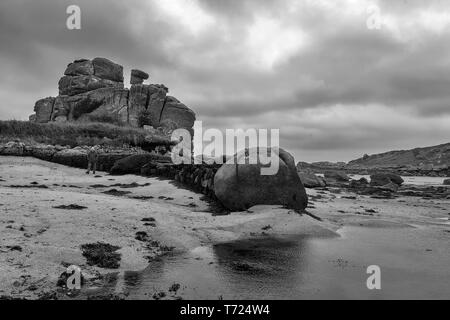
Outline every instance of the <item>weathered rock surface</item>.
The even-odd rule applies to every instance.
[[[70,106],[67,100],[68,100],[68,96],[63,96],[59,95],[61,96],[56,97],[51,120],[53,121],[57,121],[57,119],[62,119],[67,120],[70,112]]]
[[[168,89],[163,85],[159,85],[150,85],[148,93],[148,106],[147,110],[151,121],[149,124],[156,128],[160,126],[160,120],[163,110],[165,107],[167,97]]]
[[[162,111],[161,116],[159,120],[159,125],[167,127],[175,125],[176,128],[184,128],[188,129],[193,127],[196,118],[194,112],[187,107],[175,98],[170,96],[168,96],[163,110]]]
[[[124,78],[123,77],[123,68],[122,66],[111,61],[105,58],[93,58],[92,63],[94,70],[94,75],[100,78],[110,80],[117,82],[123,82]]]
[[[162,128],[164,132],[168,133],[178,128],[185,128],[191,131],[195,120],[195,113],[175,98],[167,95],[169,88],[160,84],[143,84],[143,81],[149,78],[148,73],[134,68],[131,73],[131,89],[124,88],[123,79],[123,67],[105,58],[96,58],[92,60],[83,59],[77,60],[68,65],[63,76],[59,81],[59,96],[46,98],[37,101],[34,109],[36,113],[30,116],[29,120],[42,123],[53,121],[63,122],[68,121],[92,121],[109,122],[122,125],[129,125],[135,127],[147,125],[155,129]]]
[[[92,61],[85,59],[79,59],[81,60],[76,60],[68,65],[64,73],[64,75],[70,76],[87,75],[93,75],[94,73],[94,68],[92,62]]]
[[[226,208],[235,211],[244,210],[255,205],[261,204],[272,205],[282,205],[291,208],[301,210],[306,208],[308,200],[304,187],[298,175],[292,155],[282,149],[279,149],[279,171],[274,175],[261,175],[261,169],[263,166],[258,160],[258,164],[225,164],[218,170],[214,178],[214,187],[215,195]],[[240,152],[236,156],[237,163],[245,158],[245,152]]]
[[[450,185],[450,179],[445,179],[443,182],[444,185]]]
[[[36,122],[41,123],[45,123],[51,120],[51,118],[55,101],[55,98],[51,97],[46,97],[48,98],[41,99],[37,101],[34,107],[34,110],[36,113],[34,118]]]
[[[140,118],[147,109],[149,104],[149,85],[137,84],[131,86],[130,91],[129,97],[128,116],[128,121],[130,125],[136,127],[141,125]],[[147,125],[152,125],[152,123],[144,123]]]
[[[65,76],[61,78],[58,84],[59,88],[59,95],[67,95],[71,96],[102,88],[112,87],[113,88],[123,88],[123,83],[100,78],[96,76],[90,75],[82,75],[78,76]]]
[[[128,105],[127,107],[129,93],[128,89],[112,88],[102,88],[79,95],[75,97],[71,97],[67,100],[70,104],[71,115],[72,115],[71,119],[74,120],[80,119],[81,120],[106,122],[119,123],[123,122],[124,124],[128,120],[126,113],[124,116],[123,111],[127,112]]]

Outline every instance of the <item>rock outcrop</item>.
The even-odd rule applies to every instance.
[[[450,185],[450,179],[446,179],[443,181],[443,185]]]
[[[391,151],[378,154],[370,155],[365,154],[360,158],[347,163],[341,162],[334,163],[330,162],[312,162],[314,163],[299,162],[297,165],[299,171],[309,170],[315,173],[324,173],[325,171],[332,170],[344,171],[348,174],[368,175],[379,172],[390,172],[402,176],[417,176],[446,177],[450,177],[450,143],[408,150]]]
[[[52,97],[48,97],[38,100],[35,104],[34,109],[35,113],[34,117],[34,121],[42,123],[42,122],[46,122],[50,121],[53,113],[56,98]]]
[[[214,187],[215,195],[225,207],[233,211],[238,211],[247,209],[255,205],[263,204],[270,205],[280,205],[299,210],[303,210],[307,207],[308,199],[304,187],[298,175],[292,155],[280,148],[278,153],[279,159],[279,171],[274,175],[261,175],[261,169],[263,166],[258,160],[258,164],[238,164],[247,162],[243,161],[246,152],[241,152],[237,154],[235,164],[224,164],[217,172],[214,178]]]
[[[343,172],[339,171],[326,171],[324,174],[325,179],[328,180],[333,180],[337,182],[347,182],[351,179]]]
[[[301,181],[306,188],[316,188],[325,187],[326,185],[325,181],[322,177],[315,175],[313,172],[303,171],[298,173]]]
[[[347,164],[346,169],[354,172],[362,170],[392,172],[404,176],[426,176],[445,177],[450,175],[450,143],[440,145],[404,150],[391,151],[372,155],[366,155],[361,158],[351,161]]]
[[[56,97],[49,97],[37,101],[34,108],[35,113],[29,117],[30,121],[42,123],[53,121],[61,122],[68,121],[93,121],[108,122],[136,127],[151,126],[156,129],[161,128],[166,132],[170,132],[178,128],[185,128],[191,131],[195,120],[195,113],[175,98],[168,95],[168,88],[160,84],[143,84],[149,77],[148,73],[135,69],[131,70],[130,89],[124,87],[123,67],[105,58],[96,58],[92,60],[82,59],[76,60],[68,65],[58,84],[60,94]]]
[[[368,180],[367,179],[363,177],[358,180],[351,180],[349,184],[349,187],[355,189],[362,188],[366,188],[369,184]]]
[[[153,161],[170,160],[170,157],[164,157],[159,155],[144,153],[142,154],[138,154],[127,157],[120,160],[116,161],[110,171],[111,175],[133,174],[137,174],[141,173],[141,168],[145,165]]]
[[[400,176],[392,173],[377,173],[370,176],[370,185],[375,186],[383,186],[392,183],[397,184],[395,185],[400,186],[404,181]]]
[[[26,143],[18,141],[11,141],[0,145],[0,155],[13,156],[19,156],[23,157],[28,156],[37,158],[42,160],[85,169],[87,166],[87,154],[91,146],[76,147],[74,148],[67,146],[50,145],[35,143]],[[99,151],[99,165],[97,169],[100,171],[109,171],[118,160],[134,155],[139,154],[140,150],[132,148],[127,149],[119,148],[102,147]]]

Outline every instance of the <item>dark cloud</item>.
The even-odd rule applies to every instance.
[[[0,34],[2,75],[0,79],[0,118],[26,119],[38,98],[57,94],[57,84],[65,65],[76,58],[104,56],[124,65],[126,80],[130,69],[135,67],[148,71],[152,82],[167,84],[171,93],[196,111],[206,127],[231,128],[241,127],[280,128],[282,144],[300,158],[310,160],[348,160],[362,154],[391,149],[443,143],[450,135],[450,58],[450,33],[449,4],[442,1],[331,1],[187,0],[118,1],[104,0],[3,0],[0,4]],[[82,12],[82,30],[72,31],[66,29],[66,7],[73,4],[79,5]],[[367,7],[376,4],[383,20],[380,31],[366,28]]]

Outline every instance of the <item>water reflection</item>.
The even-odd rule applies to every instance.
[[[228,289],[232,292],[245,292],[245,295],[251,294],[251,291],[258,291],[261,297],[274,298],[279,297],[280,290],[274,290],[274,286],[282,288],[289,291],[294,287],[299,287],[303,281],[303,277],[304,271],[308,269],[308,261],[311,254],[308,238],[300,238],[289,240],[281,240],[273,238],[263,238],[265,239],[247,240],[240,240],[217,245],[213,246],[213,252],[218,266],[217,271],[220,275],[229,285]],[[246,296],[250,298],[254,293],[250,296]]]
[[[164,257],[160,260],[152,261],[146,269],[141,272],[127,272],[117,283],[130,292],[130,299],[145,299],[160,291],[169,293],[168,289],[175,283],[181,284],[181,289],[177,294],[186,299],[216,299],[220,297],[227,299],[341,299],[350,298],[354,299],[448,297],[450,288],[448,280],[450,275],[447,267],[450,262],[446,250],[434,251],[425,258],[424,251],[416,246],[416,230],[405,230],[400,233],[391,229],[347,227],[343,231],[343,236],[339,238],[300,238],[285,240],[270,238],[235,241],[216,245],[199,247],[187,252]],[[376,292],[368,290],[366,286],[366,266],[376,264],[382,268],[383,278],[382,290]],[[420,287],[421,291],[411,290]]]

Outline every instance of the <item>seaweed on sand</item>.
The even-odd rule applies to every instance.
[[[98,243],[84,244],[80,246],[83,252],[83,256],[87,259],[88,264],[92,266],[97,266],[103,268],[116,269],[120,267],[121,254],[116,252],[120,247],[105,243],[97,242]]]

